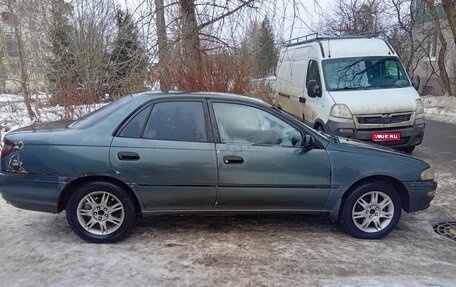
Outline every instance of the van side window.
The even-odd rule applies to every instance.
[[[319,70],[318,66],[318,62],[315,60],[309,60],[308,68],[307,72],[306,85],[307,86],[310,80],[315,80],[318,82],[316,83],[321,83]]]

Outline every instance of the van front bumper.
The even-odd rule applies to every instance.
[[[398,127],[386,128],[382,127],[365,129],[357,128],[354,122],[340,122],[329,120],[324,127],[325,131],[327,133],[343,137],[357,139],[366,142],[378,144],[399,149],[421,144],[424,136],[425,122],[424,117],[416,119],[413,125]],[[389,132],[394,133],[398,132],[402,135],[399,141],[372,141],[372,132]]]

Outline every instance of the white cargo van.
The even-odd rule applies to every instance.
[[[309,35],[289,42],[280,52],[276,78],[275,99],[280,108],[301,118],[308,124],[327,133],[369,142],[374,142],[409,152],[422,142],[425,125],[423,104],[416,90],[418,82],[412,84],[397,55],[391,46],[384,40],[373,37],[349,37],[323,38]]]

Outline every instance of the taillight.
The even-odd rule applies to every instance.
[[[4,145],[1,149],[1,153],[0,158],[3,158],[9,155],[14,149],[14,145],[10,143],[6,143],[6,141]]]

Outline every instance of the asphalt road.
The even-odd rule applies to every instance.
[[[456,125],[440,122],[429,120],[426,121],[425,135],[422,143],[420,147],[422,147],[435,153],[435,155],[446,159],[452,161],[456,160]]]

